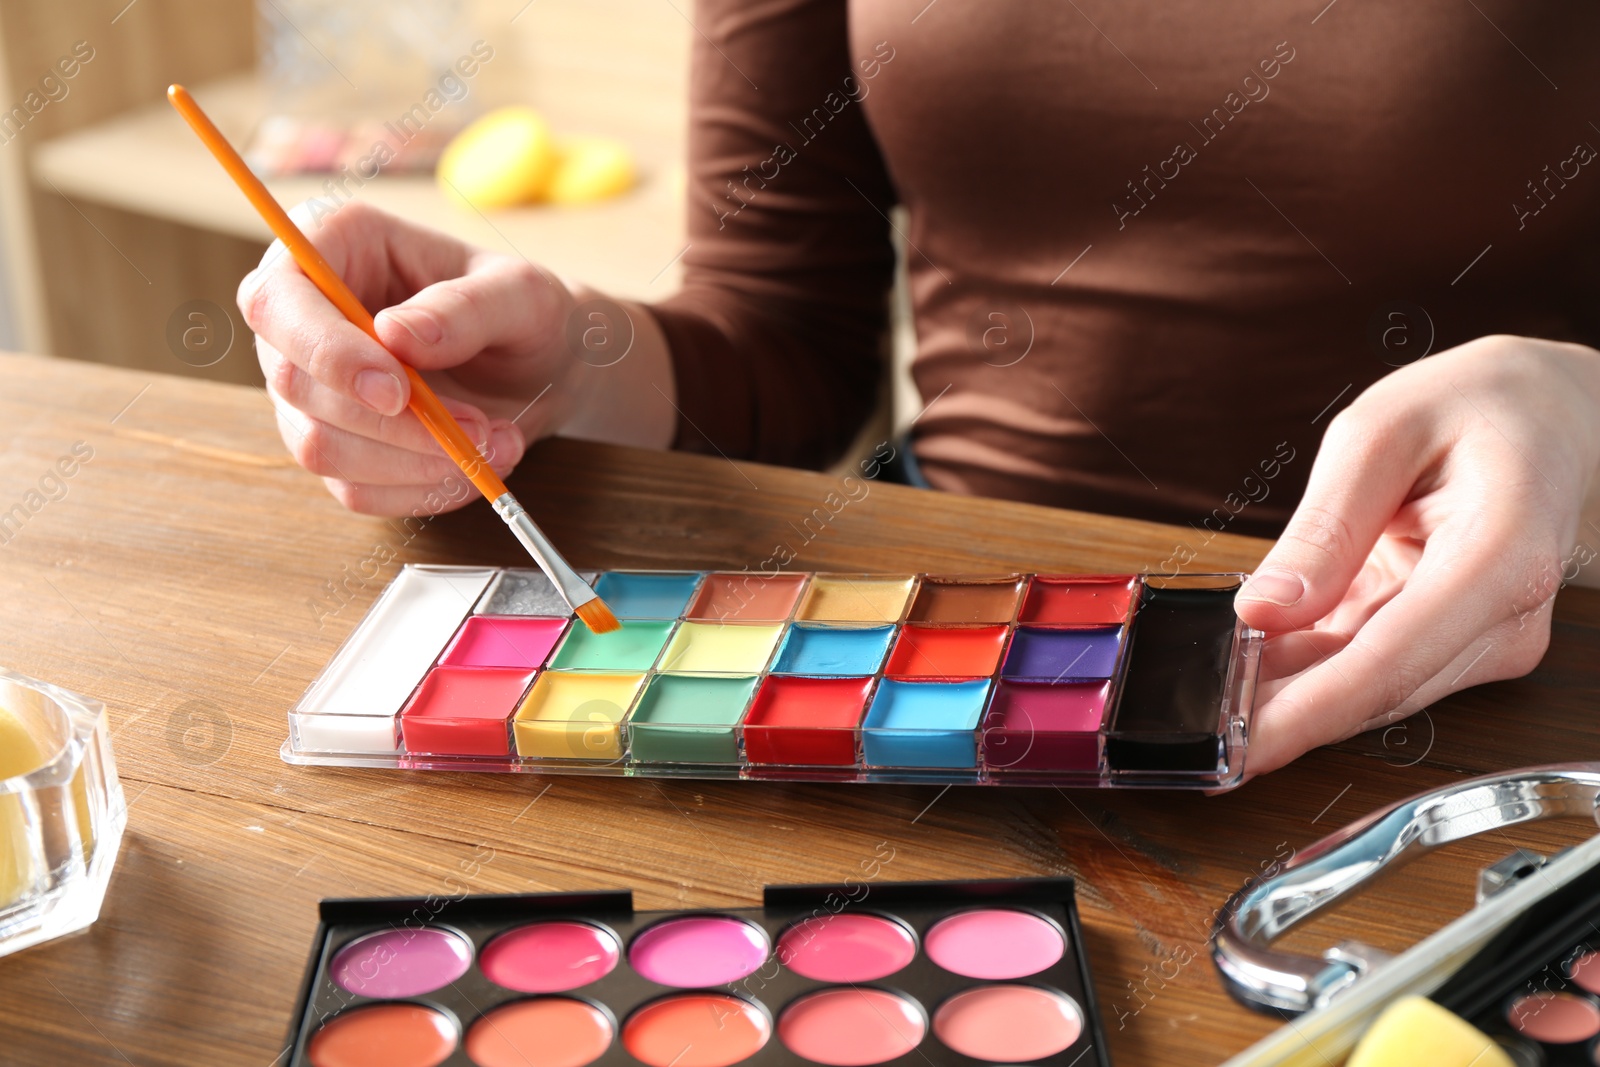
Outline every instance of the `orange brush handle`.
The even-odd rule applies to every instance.
[[[170,101],[260,214],[277,238],[284,243],[301,269],[349,321],[379,343],[373,317],[298,227],[182,85],[172,85],[167,92]],[[481,455],[461,426],[419,374],[401,361],[411,386],[408,406],[459,468],[491,503],[509,491]]]

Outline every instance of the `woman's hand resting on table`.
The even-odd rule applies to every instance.
[[[335,497],[354,511],[393,516],[439,512],[470,502],[476,495],[463,490],[457,469],[406,406],[410,388],[396,356],[422,373],[502,477],[519,462],[530,440],[560,431],[655,447],[669,444],[673,428],[672,379],[665,344],[648,313],[611,303],[609,314],[625,318],[631,345],[626,364],[575,352],[571,329],[574,310],[594,295],[568,286],[518,256],[492,254],[352,201],[315,226],[302,209],[293,214],[312,241],[375,316],[381,347],[342,317],[276,242],[238,288],[238,305],[252,331],[281,434],[299,464],[321,477]]]
[[[1284,533],[1237,598],[1237,611],[1248,624],[1267,632],[1248,768],[1252,774],[1276,769],[1312,748],[1396,721],[1459,689],[1527,673],[1540,661],[1549,641],[1552,599],[1560,584],[1600,549],[1600,531],[1583,518],[1584,504],[1600,459],[1600,352],[1583,346],[1504,336],[1485,337],[1403,368],[1373,385],[1330,423],[1303,498]]]

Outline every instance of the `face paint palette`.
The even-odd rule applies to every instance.
[[[586,575],[622,623],[619,631],[597,636],[576,619],[539,571],[408,565],[292,710],[283,758],[293,764],[612,775],[876,782],[1225,788],[1241,781],[1262,636],[1239,622],[1231,606],[1243,575],[971,575],[612,571]]]
[[[630,892],[326,901],[289,1039],[287,1067],[807,1067],[967,1067],[1028,1062],[1058,1067],[1110,1067],[1069,878],[939,883],[880,883],[866,880],[837,885],[766,887],[763,907],[712,911],[634,912]]]

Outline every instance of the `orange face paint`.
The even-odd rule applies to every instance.
[[[994,672],[1011,631],[1007,626],[983,626],[937,627],[908,625],[903,628],[885,669],[885,675],[892,678],[922,678],[940,680],[987,677]]]

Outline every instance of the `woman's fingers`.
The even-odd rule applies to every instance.
[[[410,390],[399,361],[342,315],[303,273],[291,264],[291,269],[261,268],[246,277],[239,287],[238,304],[249,328],[313,381],[384,416],[395,416],[405,409]]]
[[[474,255],[465,274],[430,284],[402,302],[377,314],[377,332],[391,353],[422,371],[455,367],[488,350],[503,346],[528,346],[563,326],[571,296],[564,287],[525,261],[505,256]]]
[[[266,381],[267,391],[278,405],[291,407],[313,419],[400,448],[428,454],[438,453],[440,448],[420,421],[405,415],[385,416],[356,401],[323,386],[266,342],[257,339],[258,356]],[[458,420],[475,443],[482,445],[485,441],[488,419],[479,407],[442,395],[441,400]]]
[[[311,419],[285,405],[277,408],[277,419],[280,433],[297,463],[306,470],[319,476],[340,478],[351,482],[390,485],[410,485],[437,482],[459,470],[441,451],[430,454],[394,448]]]
[[[423,369],[444,369],[467,361],[482,349],[472,339],[525,336],[532,303],[529,292],[553,286],[523,261],[469,253],[464,245],[358,204],[350,204],[315,226],[302,205],[293,213],[315,246],[369,306],[422,297],[409,322],[413,329],[399,329],[391,316],[381,345],[346,320],[277,243],[269,249],[262,266],[245,278],[237,292],[240,309],[254,333],[318,384],[383,416],[395,416],[405,409],[410,389],[401,361]],[[435,332],[441,338],[461,337],[462,343],[444,345],[421,342]]]
[[[1343,649],[1350,639],[1351,634],[1321,629],[1313,629],[1276,635],[1267,639],[1263,646],[1256,693],[1256,702],[1258,706],[1269,700],[1299,675]]]
[[[490,418],[485,405],[507,415],[522,386],[546,370],[538,357],[541,334],[558,335],[571,297],[560,283],[521,260],[474,251],[459,242],[355,203],[318,222],[302,206],[293,213],[307,235],[368,307],[398,306],[375,319],[382,344],[349,323],[277,244],[239,288],[239,305],[255,335],[259,357],[284,441],[300,465],[324,478],[333,493],[355,510],[379,514],[434,514],[475,498],[443,492],[441,486],[466,483],[423,425],[405,410],[411,389],[405,367],[426,371],[444,403],[501,475],[506,475],[526,451],[525,433],[504,418]]]
[[[332,212],[313,212],[313,203],[308,201],[290,210],[290,216],[345,283],[368,309],[391,305],[436,280],[462,274],[475,250],[457,239],[357,201],[348,202]],[[283,251],[277,244],[263,260],[282,267],[274,253]],[[282,257],[292,264],[292,257]]]
[[[339,478],[327,477],[322,479],[329,492],[348,509],[357,513],[388,517],[419,516],[440,514],[457,509],[477,499],[477,493],[465,476],[458,473],[454,479],[435,484],[407,486],[378,486],[352,483]]]
[[[460,472],[456,465],[432,439],[417,450],[397,447],[310,416],[286,403],[274,402],[280,433],[296,461],[309,472],[325,477],[335,477],[357,484],[398,486],[434,483]],[[479,413],[470,416],[456,415],[498,474],[506,475],[520,460],[525,448],[520,432],[506,420],[489,421]]]
[[[388,516],[431,515],[453,510],[479,499],[479,492],[453,462],[442,456],[425,456],[396,449],[344,431],[314,425],[304,429],[298,425],[284,426],[285,418],[294,419],[299,413],[279,411],[280,426],[285,438],[314,442],[317,448],[307,450],[301,464],[320,476],[331,493],[348,508],[359,513]],[[504,478],[521,459],[527,445],[518,428],[499,419],[490,424],[489,440],[483,451],[493,469]]]
[[[1543,653],[1542,627],[1531,627],[1527,639],[1490,641],[1514,615],[1524,558],[1543,549],[1537,541],[1501,528],[1487,529],[1469,512],[1435,533],[1403,590],[1378,609],[1343,648],[1303,671],[1257,708],[1252,729],[1252,771],[1261,773],[1285,764],[1303,752],[1400,717],[1469,683],[1527,672]]]
[[[1240,617],[1255,628],[1272,633],[1308,628],[1340,604],[1385,529],[1416,484],[1418,474],[1432,459],[1423,448],[1421,429],[1409,423],[1368,422],[1346,413],[1333,420],[1313,466],[1304,496],[1279,540],[1240,592],[1235,604]]]

